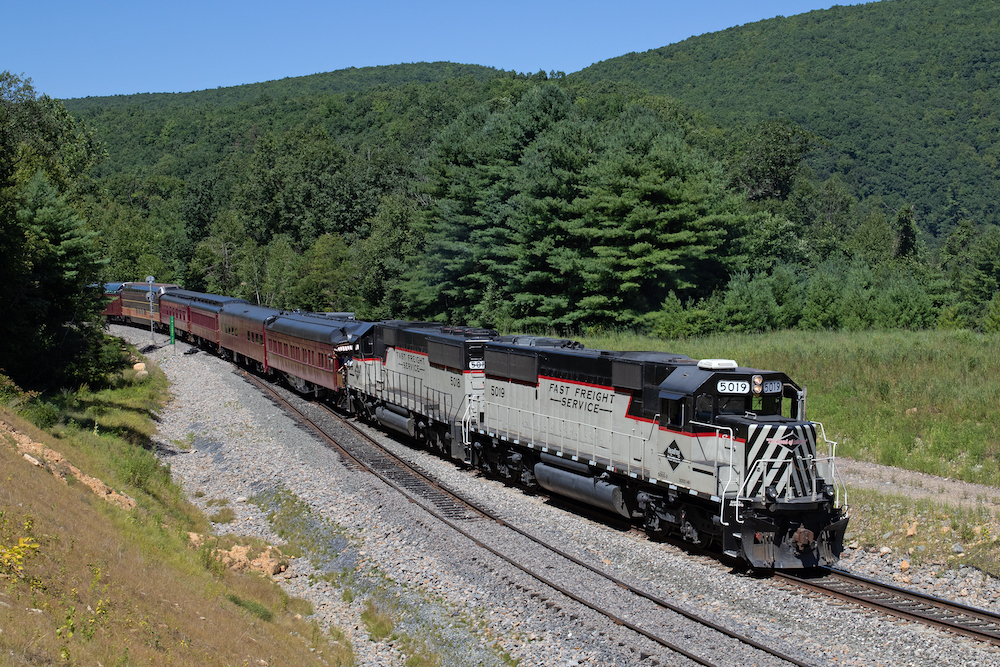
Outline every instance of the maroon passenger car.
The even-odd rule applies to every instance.
[[[248,304],[246,300],[233,297],[202,293],[176,288],[165,293],[159,299],[160,324],[168,325],[172,315],[174,319],[175,330],[185,333],[187,337],[200,344],[209,343],[220,347],[220,328],[219,315],[224,304]]]

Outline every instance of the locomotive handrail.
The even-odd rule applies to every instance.
[[[470,433],[472,428],[471,424],[473,415],[478,408],[478,404],[483,400],[482,396],[470,394],[466,394],[464,402],[466,406],[462,419],[462,431],[463,445],[468,448],[472,443]]]
[[[823,460],[828,461],[832,474],[833,479],[831,481],[835,489],[835,501],[838,506],[846,506],[847,502],[847,489],[846,485],[840,476],[836,464],[836,450],[838,443],[829,439],[826,435],[825,431],[825,427],[821,422],[815,421],[813,423],[819,426],[823,439],[828,447],[828,456],[821,459],[817,457],[817,461]],[[841,501],[841,494],[843,498]]]
[[[700,426],[706,427],[715,431],[716,444],[714,462],[713,460],[715,480],[719,480],[719,442],[723,436],[719,435],[721,431],[727,431],[729,443],[729,464],[728,462],[729,473],[728,478],[720,496],[720,506],[719,517],[721,525],[729,527],[729,523],[725,521],[724,512],[726,497],[729,488],[733,481],[733,473],[734,469],[733,460],[733,456],[735,448],[733,445],[734,439],[734,431],[732,427],[716,425],[692,420],[690,423]],[[739,517],[739,498],[737,493],[737,499],[736,516]]]
[[[454,408],[451,393],[427,387],[423,379],[400,371],[381,369],[381,379],[376,381],[374,395],[384,401],[407,409],[417,414],[450,424],[457,416],[462,407]],[[466,406],[466,415],[463,415],[463,421],[468,416],[469,406]]]
[[[743,482],[738,490],[736,499],[737,507],[736,515],[737,523],[743,523],[739,508],[742,502],[747,501],[752,501],[754,497],[746,495],[746,488],[753,476],[751,473],[755,472],[756,468],[765,464],[783,462],[785,458],[775,458],[767,459],[761,458],[756,460],[746,472]]]

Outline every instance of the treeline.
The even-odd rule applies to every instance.
[[[98,97],[77,98],[63,101],[67,108],[76,113],[97,109],[103,110],[134,106],[158,110],[209,105],[219,107],[255,104],[262,97],[277,100],[299,98],[316,94],[334,94],[359,92],[379,87],[393,88],[416,83],[423,84],[467,77],[482,81],[505,73],[501,70],[484,66],[443,62],[419,63],[353,68],[264,82],[185,93],[143,93]]]
[[[8,292],[0,369],[21,368],[19,378],[54,377],[65,359],[93,360],[101,348],[87,326],[101,302],[86,285],[146,277],[284,308],[355,311],[359,317],[431,319],[514,330],[572,333],[599,328],[630,328],[666,336],[691,336],[720,331],[957,327],[1000,330],[1000,308],[995,297],[1000,269],[1000,228],[962,206],[930,236],[926,201],[866,194],[851,174],[815,168],[832,160],[841,164],[838,141],[776,112],[763,118],[745,98],[745,114],[720,125],[683,102],[627,84],[542,72],[528,75],[479,69],[456,78],[447,75],[457,66],[438,64],[379,69],[369,81],[352,72],[337,91],[297,94],[289,81],[248,91],[209,91],[176,99],[77,100],[74,115],[7,72],[2,76],[2,203],[4,257],[24,258],[3,267]],[[420,81],[398,82],[404,69]]]
[[[0,371],[25,387],[56,386],[97,377],[118,355],[104,343],[98,316],[103,306],[103,291],[89,287],[98,281],[104,268],[96,231],[82,214],[89,196],[87,172],[101,157],[101,148],[91,132],[73,119],[58,101],[36,94],[29,82],[0,71],[0,274]]]
[[[995,139],[1000,131],[1000,45],[994,36],[1000,31],[1000,14],[991,0],[884,0],[860,5],[843,6],[757,22],[691,38],[669,46],[610,59],[569,76],[572,80],[633,82],[653,94],[670,96],[711,116],[714,122],[726,127],[783,117],[830,142],[827,150],[814,152],[807,162],[821,180],[835,176],[872,208],[882,204],[894,210],[912,204],[919,226],[933,250],[966,218],[982,224],[1000,224],[1000,182],[997,178],[1000,146]]]
[[[807,160],[831,150],[829,142],[784,119],[720,128],[677,101],[625,84],[583,82],[559,75],[499,73],[483,80],[468,77],[327,95],[319,94],[218,107],[210,104],[150,108],[130,104],[88,109],[79,115],[106,140],[110,157],[98,168],[87,215],[110,259],[104,277],[119,281],[149,274],[196,289],[231,294],[276,307],[355,311],[364,318],[398,317],[443,320],[509,329],[569,332],[595,327],[629,327],[669,335],[798,328],[986,327],[998,268],[991,260],[992,228],[963,217],[940,249],[925,246],[916,203],[895,208],[870,198],[862,201],[841,178],[817,179]]]

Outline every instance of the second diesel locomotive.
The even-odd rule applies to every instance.
[[[650,536],[676,535],[696,545],[716,544],[728,555],[759,568],[795,569],[837,562],[848,520],[841,488],[835,484],[835,444],[827,439],[822,424],[807,420],[805,392],[782,372],[741,367],[730,359],[702,359],[665,353],[592,350],[570,340],[525,336],[500,336],[493,330],[406,321],[359,322],[347,313],[284,312],[225,297],[189,292],[173,286],[156,286],[154,301],[144,309],[109,306],[108,314],[123,313],[131,322],[159,325],[172,311],[199,313],[197,328],[189,314],[181,332],[226,357],[266,375],[281,375],[294,390],[328,400],[342,409],[407,436],[441,454],[532,490],[539,488],[617,513],[643,526]],[[132,291],[148,291],[148,285],[137,283]]]

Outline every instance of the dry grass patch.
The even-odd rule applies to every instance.
[[[8,549],[23,539],[32,539],[39,547],[24,556],[20,573],[8,569],[0,581],[0,652],[6,664],[64,663],[73,664],[259,664],[322,664],[318,651],[329,652],[329,639],[301,618],[310,608],[290,599],[276,584],[259,576],[209,572],[199,565],[194,551],[186,549],[182,536],[151,517],[130,516],[96,499],[90,492],[69,487],[22,460],[5,447],[0,449],[0,468],[5,472],[0,492],[0,544]],[[119,525],[141,524],[138,534],[129,535]],[[265,622],[260,614],[246,611],[268,609],[272,620]],[[234,605],[229,595],[246,602],[243,606]]]
[[[936,565],[946,569],[957,567],[962,564],[978,568],[994,576],[1000,576],[1000,518],[995,511],[985,504],[976,509],[960,509],[953,505],[926,499],[914,499],[904,495],[888,494],[862,489],[850,489],[851,517],[848,543],[874,549],[890,547],[893,559],[903,558],[915,565]],[[962,553],[956,553],[955,544],[961,545]]]
[[[291,599],[269,578],[207,566],[200,552],[187,546],[188,532],[206,533],[209,525],[203,513],[184,499],[182,491],[155,457],[151,437],[156,432],[155,413],[166,396],[166,379],[154,368],[141,383],[123,375],[112,389],[92,393],[87,387],[44,399],[0,390],[0,418],[47,448],[58,451],[81,470],[136,499],[137,506],[128,512],[105,502],[82,483],[61,479],[21,458],[7,437],[0,442],[0,661],[4,664],[170,664],[235,665],[240,664],[353,665],[353,651],[304,618],[313,612],[308,602]],[[40,418],[45,429],[32,426],[14,412]]]
[[[234,509],[226,507],[208,517],[211,522],[218,524],[227,524],[232,522],[236,519]]]

